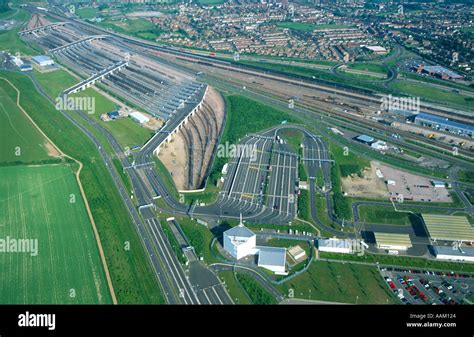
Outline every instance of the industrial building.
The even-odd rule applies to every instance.
[[[429,236],[434,241],[447,241],[470,242],[474,242],[474,227],[470,223],[466,216],[439,215],[431,214],[422,214],[423,220]]]
[[[258,255],[258,266],[272,271],[277,274],[285,274],[286,264],[286,248],[274,247],[258,247],[259,252]]]
[[[431,181],[434,187],[437,188],[445,188],[446,186],[445,182],[443,181],[433,180]]]
[[[444,131],[466,137],[474,138],[474,125],[459,122],[450,120],[446,118],[425,113],[421,113],[416,115],[414,120],[417,125],[429,127],[440,131]]]
[[[404,251],[412,247],[412,243],[410,238],[408,234],[383,233],[374,232],[377,248],[381,249],[394,250],[398,251],[400,250]]]
[[[388,149],[387,143],[384,141],[378,140],[371,144],[371,147],[377,150],[379,150],[384,151]]]
[[[418,73],[423,73],[444,79],[453,79],[458,80],[463,79],[463,76],[451,70],[441,66],[436,66],[438,65],[433,66],[421,64],[416,64],[415,63],[414,68]]]
[[[254,255],[256,252],[256,236],[251,230],[246,227],[241,223],[241,224],[228,230],[223,233],[223,239],[224,249],[237,260],[249,255]]]
[[[26,63],[24,64],[19,67],[20,71],[25,72],[30,71],[34,70],[33,69],[31,64],[26,64]]]
[[[54,65],[54,60],[53,60],[48,56],[44,55],[41,55],[32,57],[33,62],[41,67],[45,67],[47,66]]]
[[[119,118],[119,112],[117,111],[110,111],[112,112],[107,112],[107,116],[111,119],[114,120]]]
[[[19,57],[13,56],[10,59],[10,60],[15,66],[20,67],[24,64],[23,60]]]
[[[318,239],[318,247],[319,251],[326,252],[340,253],[349,254],[353,253],[353,242],[349,240],[340,239],[334,238],[331,238],[327,239]]]
[[[448,246],[433,246],[434,254],[437,259],[442,260],[461,261],[474,262],[474,247],[466,247],[460,248]]]
[[[383,55],[388,53],[387,49],[381,46],[363,46],[364,48],[365,49],[372,52],[376,54]]]
[[[373,137],[366,135],[363,134],[363,135],[356,136],[354,139],[362,143],[370,145],[375,142],[375,139]]]
[[[297,246],[290,247],[288,251],[289,254],[291,258],[298,262],[304,260],[306,257],[306,253],[304,249],[302,249],[299,245],[295,245]]]
[[[129,116],[132,120],[140,124],[143,124],[149,122],[150,119],[141,113],[139,112],[133,111],[135,112],[130,113]]]
[[[418,110],[400,109],[388,109],[388,112],[394,114],[396,114],[402,116],[406,118],[411,117],[415,115],[419,114],[419,112]]]

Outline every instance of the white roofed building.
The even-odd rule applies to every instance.
[[[136,122],[140,124],[143,124],[149,122],[150,119],[141,113],[139,112],[134,111],[129,114],[129,117]]]
[[[459,248],[448,246],[433,246],[434,251],[436,259],[442,260],[459,261],[463,261],[474,262],[474,247],[467,247]]]
[[[286,248],[272,247],[258,247],[259,251],[258,262],[258,266],[272,271],[277,274],[285,274],[286,266]]]
[[[353,247],[354,243],[353,241],[349,240],[340,239],[334,238],[331,238],[327,239],[318,239],[318,247],[319,251],[326,252],[349,254],[353,253],[355,247]]]
[[[246,227],[242,223],[228,230],[223,233],[223,241],[224,249],[237,260],[249,255],[254,255],[256,252],[256,235],[251,230]]]
[[[374,53],[379,54],[384,54],[388,53],[387,49],[381,46],[373,45],[375,46],[362,46],[366,49]]]

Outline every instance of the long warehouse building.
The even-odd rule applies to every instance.
[[[470,242],[474,242],[474,227],[470,223],[467,217],[465,216],[438,215],[432,214],[422,214],[423,220],[429,236],[432,241],[447,241]]]
[[[410,238],[408,234],[385,233],[375,232],[374,234],[377,246],[377,248],[381,249],[394,250],[400,250],[405,251],[412,247],[412,243]]]
[[[450,119],[425,113],[420,113],[415,116],[415,122],[417,125],[426,126],[437,130],[449,132],[461,136],[467,137],[474,138],[474,125],[459,122],[451,120]]]

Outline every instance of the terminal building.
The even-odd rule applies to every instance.
[[[284,275],[286,274],[286,248],[263,246],[256,246],[256,235],[241,222],[239,225],[228,230],[223,233],[223,242],[224,250],[228,252],[233,257],[238,260],[251,255],[258,255],[258,266],[272,271],[277,274]]]
[[[449,132],[450,133],[465,137],[474,138],[474,125],[472,125],[455,121],[442,117],[426,113],[420,113],[416,115],[414,120],[417,125],[428,127],[441,131]]]
[[[405,251],[412,247],[412,243],[410,238],[408,234],[383,233],[375,232],[374,234],[376,242],[377,248],[382,249],[398,251]]]
[[[241,224],[224,232],[223,237],[224,249],[237,260],[249,255],[254,255],[256,252],[256,235],[249,229],[242,224]]]

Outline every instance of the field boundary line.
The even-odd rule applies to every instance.
[[[17,93],[16,104],[20,110],[24,113],[29,120],[36,128],[48,141],[60,154],[63,157],[68,158],[76,162],[79,166],[79,168],[75,174],[76,179],[91,223],[101,259],[103,265],[107,283],[112,300],[113,304],[118,304],[112,282],[108,267],[98,231],[84,190],[80,178],[80,173],[84,165],[78,160],[64,153],[39,127],[24,109],[20,104],[20,90],[12,83],[7,79],[0,76],[0,79],[4,81],[10,85]]]

